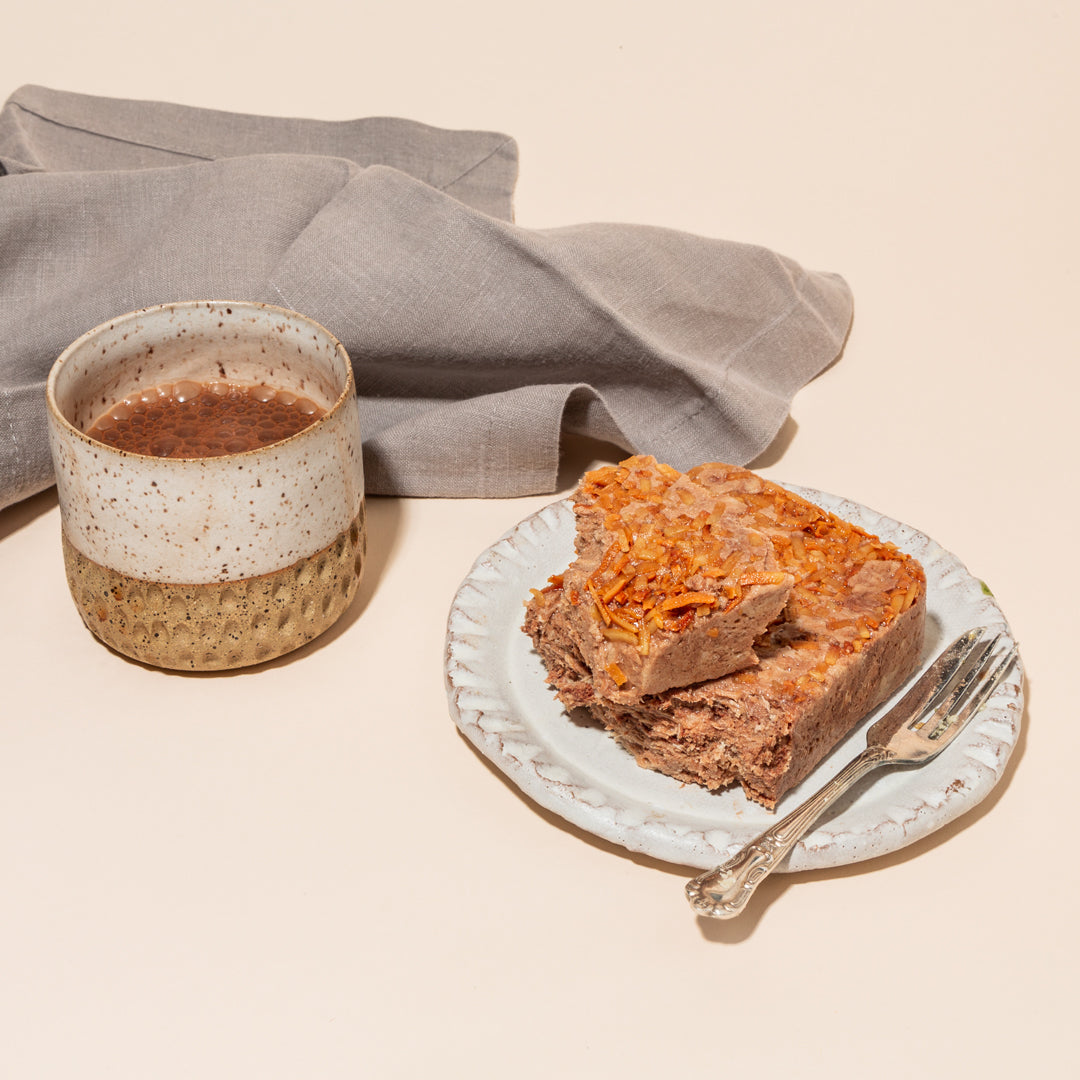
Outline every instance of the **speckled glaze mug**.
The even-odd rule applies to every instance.
[[[342,345],[321,326],[300,314],[268,305],[243,302],[187,302],[157,306],[123,315],[86,333],[59,355],[47,382],[49,432],[61,511],[64,560],[71,593],[87,627],[112,649],[141,662],[173,670],[219,670],[259,663],[292,651],[327,630],[351,603],[362,575],[366,546],[361,440],[351,363]],[[116,449],[85,434],[109,407],[138,391],[178,380],[269,385],[307,397],[326,412],[300,432],[270,445],[217,457],[161,458]]]

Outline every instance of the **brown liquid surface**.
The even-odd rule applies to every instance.
[[[309,399],[264,385],[246,386],[222,382],[202,383],[182,381],[142,390],[115,404],[86,432],[91,438],[121,450],[154,457],[193,458],[213,457],[252,450],[285,439],[311,425],[326,412]]]

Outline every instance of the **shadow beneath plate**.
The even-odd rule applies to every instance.
[[[719,920],[693,914],[683,894],[685,883],[701,873],[701,869],[672,863],[629,850],[590,833],[537,803],[520,789],[459,730],[459,737],[485,769],[515,797],[527,805],[550,825],[599,851],[664,874],[672,879],[672,913],[676,917],[682,904],[684,914],[696,919],[703,940],[722,945],[737,945],[751,938],[771,907],[789,890],[836,878],[846,878],[890,869],[908,862],[948,842],[964,831],[978,824],[992,812],[1004,795],[1026,751],[1031,695],[1031,680],[1024,678],[1024,708],[1021,716],[1019,736],[1000,779],[983,800],[934,832],[898,850],[872,858],[832,868],[774,873],[760,885],[746,910],[734,920]],[[859,790],[866,790],[875,781],[875,773],[859,784]],[[571,715],[572,722],[581,723],[580,719]],[[588,727],[594,724],[586,717]]]
[[[853,877],[902,865],[948,842],[967,830],[977,825],[993,811],[1004,796],[1026,752],[1032,688],[1030,680],[1024,676],[1024,703],[1018,738],[1000,779],[983,799],[961,815],[930,834],[898,850],[869,859],[831,868],[777,873],[766,879],[757,890],[745,913],[731,921],[719,920],[698,916],[699,930],[706,940],[727,944],[735,944],[748,938],[771,906],[789,889],[832,879]],[[857,787],[863,791],[874,783],[874,773]]]

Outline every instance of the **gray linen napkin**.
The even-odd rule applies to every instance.
[[[84,331],[115,315],[152,304],[191,299],[261,300],[293,308],[321,322],[347,346],[356,374],[371,493],[436,496],[509,496],[555,490],[562,431],[587,434],[686,468],[707,459],[745,463],[767,446],[784,420],[794,393],[838,356],[852,316],[851,292],[837,275],[810,272],[768,249],[645,226],[600,223],[531,231],[511,221],[518,157],[513,139],[496,133],[441,130],[406,120],[381,118],[336,122],[261,117],[23,87],[0,110],[0,508],[52,483],[45,431],[44,380],[57,353]]]

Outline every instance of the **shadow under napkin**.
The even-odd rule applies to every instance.
[[[0,110],[0,329],[0,507],[51,484],[43,392],[45,376],[58,353],[87,329],[115,315],[152,304],[189,299],[261,300],[296,309],[324,324],[347,347],[356,373],[370,492],[422,496],[514,496],[556,489],[561,432],[579,433],[686,468],[708,459],[744,464],[765,448],[783,423],[794,393],[838,356],[851,320],[851,292],[837,275],[811,272],[767,249],[647,226],[598,223],[531,231],[511,222],[517,158],[514,140],[497,133],[442,130],[395,118],[334,122],[248,116],[160,103],[107,99],[24,86]]]

